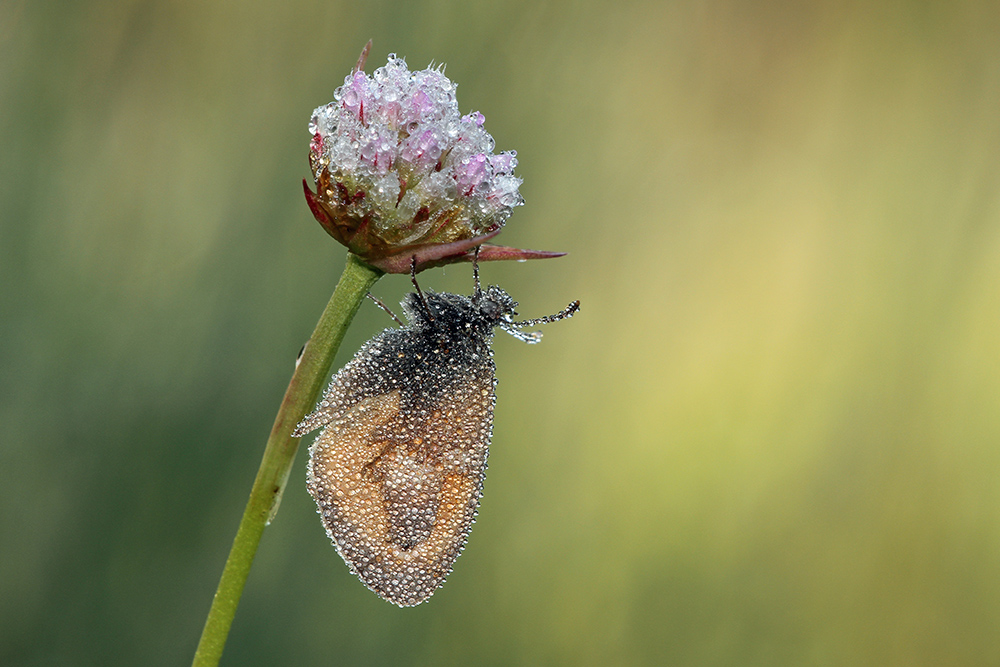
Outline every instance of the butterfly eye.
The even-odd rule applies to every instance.
[[[489,319],[496,320],[500,318],[502,310],[499,304],[486,298],[481,305],[482,314]]]

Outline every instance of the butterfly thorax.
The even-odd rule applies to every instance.
[[[470,297],[449,293],[424,292],[425,300],[415,293],[408,293],[401,304],[412,329],[445,333],[460,338],[475,338],[488,342],[492,337],[494,328],[513,318],[517,304],[502,288],[491,286]]]

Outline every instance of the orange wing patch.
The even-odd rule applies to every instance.
[[[371,590],[400,606],[412,606],[425,600],[443,583],[467,540],[480,500],[492,421],[493,383],[472,382],[456,387],[436,400],[415,423],[412,414],[400,411],[400,390],[362,400],[323,431],[310,450],[308,488],[316,500],[327,531],[343,559]]]

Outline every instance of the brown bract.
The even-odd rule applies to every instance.
[[[494,261],[540,259],[559,257],[566,254],[561,252],[529,250],[484,243],[499,234],[502,228],[498,227],[486,234],[474,236],[465,228],[443,226],[413,242],[397,243],[387,234],[374,229],[369,218],[343,214],[340,206],[365,196],[363,191],[351,193],[338,184],[332,184],[327,172],[323,171],[317,183],[317,192],[313,192],[304,178],[303,185],[306,201],[313,215],[327,233],[365,262],[387,273],[410,273],[412,259],[416,259],[416,271],[459,262],[472,262],[476,246],[480,246],[479,261]]]

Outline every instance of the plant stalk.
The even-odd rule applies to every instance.
[[[281,404],[267,442],[260,466],[209,612],[193,661],[193,667],[215,667],[219,664],[229,631],[265,527],[277,511],[301,438],[292,438],[291,433],[296,425],[314,405],[329,374],[332,363],[349,325],[369,289],[384,273],[363,263],[354,254],[349,254],[344,271],[299,360]]]

